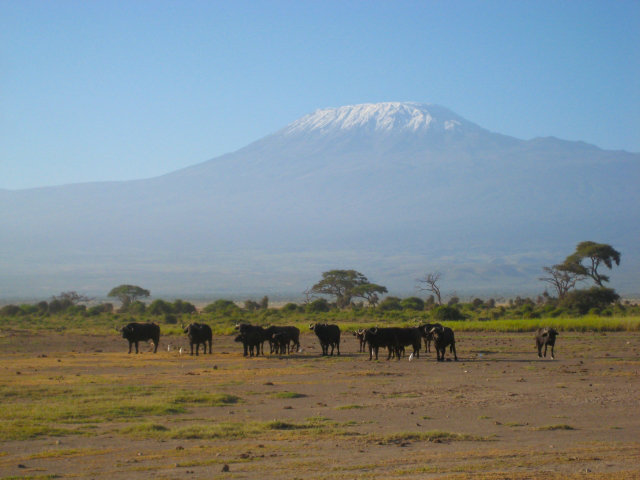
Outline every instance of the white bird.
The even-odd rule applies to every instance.
[[[167,347],[167,351],[170,352],[171,350],[171,344],[168,344]]]
[[[179,352],[180,355],[182,355],[182,351],[183,351],[182,347],[180,347]]]
[[[411,361],[413,360],[414,355],[415,354],[411,353],[408,360]]]

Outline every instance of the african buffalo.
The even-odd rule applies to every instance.
[[[419,358],[419,355],[422,344],[422,336],[420,331],[418,327],[409,327],[407,328],[396,328],[396,336],[398,344],[398,355],[400,352],[404,353],[404,346],[413,346],[413,355]]]
[[[264,354],[263,349],[263,342],[268,339],[264,328],[260,326],[256,326],[244,323],[242,324],[237,324],[235,328],[239,331],[240,335],[234,341],[243,342],[244,356],[247,356],[249,352],[249,347],[251,350],[251,356],[253,356],[253,349],[256,348],[256,355]]]
[[[270,343],[271,347],[271,353],[274,353],[273,338],[275,334],[283,334],[285,339],[287,340],[287,354],[292,350],[296,352],[299,351],[300,345],[299,339],[300,331],[297,327],[291,326],[270,326],[264,330],[266,338]]]
[[[281,332],[273,334],[271,339],[272,345],[272,353],[275,353],[281,355],[287,354],[289,349],[290,343],[290,339],[288,334]]]
[[[141,341],[153,341],[154,345],[154,353],[156,353],[158,347],[160,335],[160,327],[154,323],[144,323],[144,324],[133,322],[120,329],[123,338],[127,339],[129,343],[129,349],[128,353],[130,354],[132,349],[132,345],[135,344],[136,355],[139,352],[138,343]]]
[[[458,362],[455,345],[455,339],[453,330],[448,327],[444,327],[440,325],[433,328],[430,331],[433,337],[435,347],[437,356],[437,361],[444,361],[445,354],[447,346],[450,346],[450,353],[454,353],[454,360]]]
[[[380,347],[384,347],[388,348],[388,355],[387,360],[389,360],[394,353],[399,360],[399,345],[396,328],[381,328],[375,327],[365,330],[365,340],[369,347],[369,351],[370,355],[369,360],[372,360],[373,354],[375,351],[375,358],[378,359],[378,351]]]
[[[329,355],[328,350],[331,346],[331,351],[330,355],[332,356],[334,351],[334,347],[337,347],[337,355],[340,355],[340,339],[341,333],[340,329],[337,325],[321,324],[317,323],[315,324],[310,324],[310,330],[314,331],[319,340],[322,350],[322,356]]]
[[[247,334],[240,334],[235,337],[233,341],[243,344],[244,352],[244,356],[254,356],[254,349],[256,353],[256,357],[260,353],[261,349],[261,341],[252,332]]]
[[[430,352],[431,343],[433,339],[433,335],[429,332],[435,327],[442,327],[442,325],[438,323],[432,324],[428,323],[419,326],[420,331],[425,343],[425,351]]]
[[[551,359],[554,359],[554,348],[556,337],[559,333],[554,329],[549,327],[545,327],[537,330],[536,335],[536,345],[538,352],[538,357],[542,358],[542,348],[544,345],[544,357],[546,357],[547,350],[547,346],[551,346]]]
[[[212,354],[212,330],[207,324],[192,323],[185,328],[183,333],[187,333],[191,349],[191,355],[193,355],[193,348],[196,344],[196,356],[199,355],[199,349],[201,343],[203,345],[204,353],[205,355],[207,352],[207,342],[209,346],[209,354]]]

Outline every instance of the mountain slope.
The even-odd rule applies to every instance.
[[[526,141],[489,132],[440,106],[388,102],[319,110],[233,153],[157,178],[132,182],[86,184],[0,193],[1,244],[6,247],[0,289],[17,295],[26,286],[36,293],[66,289],[105,291],[117,283],[139,283],[152,290],[179,294],[223,292],[301,292],[329,268],[355,268],[396,291],[412,290],[415,278],[431,268],[443,271],[453,290],[483,293],[544,288],[537,280],[541,266],[560,262],[580,241],[589,239],[612,244],[623,253],[622,267],[612,275],[616,287],[636,292],[632,268],[638,264],[640,154],[605,151],[585,143],[543,138]],[[84,286],[72,283],[81,278]]]

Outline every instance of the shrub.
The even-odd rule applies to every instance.
[[[391,296],[387,296],[378,306],[379,310],[384,311],[401,310],[403,309],[400,298]]]
[[[408,310],[423,311],[425,307],[425,304],[423,300],[417,297],[409,297],[402,300],[401,305],[403,309]]]
[[[96,316],[102,313],[112,313],[113,311],[113,304],[109,303],[105,303],[97,305],[91,307],[87,310],[87,314],[90,316]]]
[[[442,305],[432,310],[431,315],[433,319],[441,321],[447,321],[464,320],[465,317],[460,311],[457,307],[448,305]]]
[[[59,313],[66,310],[74,304],[68,299],[56,299],[58,298],[52,300],[49,304],[49,313],[56,314],[54,313]]]
[[[189,314],[196,313],[197,309],[192,303],[184,301],[180,299],[176,299],[173,303],[172,308],[173,306],[173,312],[177,314]]]
[[[294,312],[298,311],[298,305],[294,303],[290,302],[283,306],[282,309],[283,312]]]
[[[23,313],[22,309],[18,306],[16,305],[11,304],[3,306],[0,310],[0,315],[7,316],[13,316],[22,315]]]
[[[255,311],[260,309],[260,304],[252,300],[247,299],[244,303],[244,309],[251,312]]]
[[[327,300],[323,298],[315,300],[311,302],[306,306],[305,310],[310,313],[321,312],[327,312],[330,310],[330,306]]]
[[[120,311],[135,315],[141,315],[145,313],[146,309],[146,304],[141,301],[135,301],[126,306],[123,306]]]
[[[161,299],[156,299],[151,303],[147,309],[147,312],[152,315],[157,316],[164,315],[169,313],[173,313],[173,306],[169,303]]]
[[[203,312],[208,313],[229,313],[241,310],[233,301],[223,299],[220,299],[206,306],[203,310]]]
[[[583,315],[587,313],[592,309],[602,310],[609,306],[620,298],[618,294],[613,289],[602,287],[594,287],[584,290],[575,290],[566,294],[559,303],[559,306],[563,307],[575,313]]]

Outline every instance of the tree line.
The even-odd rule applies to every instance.
[[[492,319],[511,316],[530,318],[546,316],[625,313],[625,306],[621,304],[619,294],[604,285],[611,279],[603,273],[603,268],[611,269],[620,264],[621,254],[610,245],[587,241],[578,244],[575,251],[562,262],[549,267],[543,267],[544,276],[538,278],[552,290],[546,290],[534,299],[517,297],[501,304],[494,299],[485,300],[476,298],[464,304],[455,294],[443,302],[442,285],[444,275],[440,272],[430,272],[416,280],[416,290],[430,294],[426,299],[415,296],[403,298],[393,296],[379,297],[389,292],[385,286],[372,282],[363,274],[355,270],[332,270],[323,272],[319,281],[304,291],[304,301],[298,304],[291,302],[278,309],[283,313],[323,313],[343,310],[374,312],[390,315],[394,312],[428,312],[435,320],[463,320],[467,318]],[[0,309],[0,315],[10,316],[32,314],[45,315],[63,313],[89,316],[117,313],[163,317],[166,323],[177,323],[178,317],[199,313],[193,304],[179,299],[172,302],[157,298],[148,305],[141,300],[150,296],[150,291],[136,285],[122,284],[110,290],[106,296],[120,301],[120,308],[116,310],[111,302],[88,307],[84,304],[92,300],[74,291],[64,292],[50,300],[31,305],[7,305]],[[204,307],[200,313],[216,315],[237,316],[244,314],[270,313],[269,300],[265,295],[259,302],[248,298],[242,306],[230,300],[220,299]],[[578,289],[578,285],[588,280],[594,283],[590,288]]]

